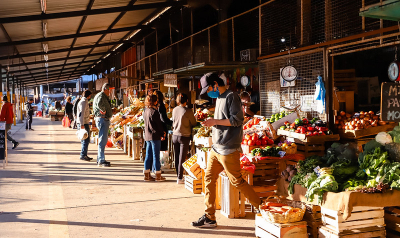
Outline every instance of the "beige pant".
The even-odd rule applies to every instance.
[[[240,153],[241,152],[237,151],[228,155],[221,155],[217,153],[213,150],[211,150],[207,163],[207,168],[205,172],[205,204],[206,206],[205,213],[209,219],[216,220],[215,213],[216,186],[216,182],[218,178],[220,173],[224,170],[228,177],[231,184],[238,189],[246,197],[247,197],[251,204],[257,208],[261,204],[261,200],[250,185],[242,178],[240,164]]]

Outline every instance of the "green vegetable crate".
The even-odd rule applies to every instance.
[[[385,220],[387,237],[400,237],[400,207],[386,207],[385,209],[385,213],[384,218]]]

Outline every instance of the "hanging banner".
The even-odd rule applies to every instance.
[[[385,121],[400,122],[400,84],[396,83],[385,83],[387,82],[381,84],[381,120]]]
[[[164,74],[164,86],[167,87],[177,87],[177,74]]]

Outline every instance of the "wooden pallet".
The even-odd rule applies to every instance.
[[[355,230],[355,229],[379,226],[385,226],[384,215],[384,211],[382,207],[354,207],[350,217],[346,220],[343,219],[343,214],[339,211],[332,210],[321,207],[322,221],[325,227],[337,233],[341,233],[346,230]]]
[[[302,221],[301,222],[291,223],[284,224],[272,223],[266,220],[259,214],[257,213],[255,223],[255,233],[256,237],[263,238],[308,238],[307,231],[307,227],[306,222]]]
[[[386,207],[385,209],[385,213],[384,217],[386,226],[386,229],[388,233],[392,237],[400,237],[400,207]]]
[[[373,238],[382,237],[382,238],[386,237],[386,232],[384,228],[385,227],[375,227],[377,226],[372,227],[360,228],[352,230],[348,230],[338,233],[324,226],[322,226],[319,230],[318,238]]]
[[[188,175],[186,175],[184,176],[185,184],[185,188],[194,194],[201,194],[202,190],[202,180],[200,179],[195,179]]]
[[[219,177],[220,181],[221,201],[220,200],[221,208],[221,214],[227,217],[228,218],[232,218],[245,217],[245,201],[246,199],[244,195],[237,189],[233,186],[231,184],[228,177],[223,173],[221,173]]]

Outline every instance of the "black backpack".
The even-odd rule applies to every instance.
[[[77,115],[77,110],[78,104],[80,100],[80,98],[77,98],[75,101],[74,105],[73,106],[73,111],[74,115]]]

